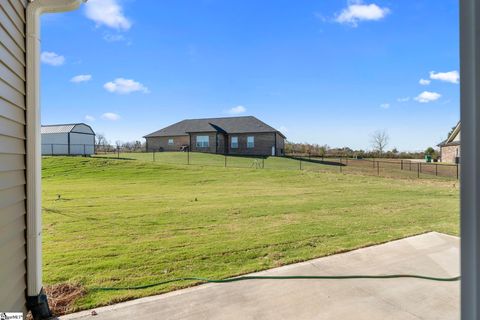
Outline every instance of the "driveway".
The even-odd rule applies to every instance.
[[[419,319],[459,319],[459,300],[460,282],[439,282],[404,278],[384,280],[256,280],[222,284],[207,284],[170,293],[136,300],[107,307],[94,309],[98,315],[92,316],[90,311],[64,316],[61,320],[82,319],[108,320],[119,319],[180,319],[184,320],[213,319],[275,319],[363,319],[367,320],[382,319],[398,320]],[[388,243],[256,273],[254,275],[338,275],[361,274],[373,275],[384,274],[415,274],[442,277],[453,277],[459,275],[459,238],[433,232]]]

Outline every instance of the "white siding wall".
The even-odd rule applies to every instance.
[[[459,131],[457,135],[453,140],[454,141],[460,141],[461,139],[461,131]]]
[[[26,267],[25,268],[26,250],[25,233],[26,229],[25,206],[25,16],[26,0],[0,0],[0,255],[1,259],[0,268],[0,311],[25,311]]]
[[[94,142],[95,137],[94,135],[82,134],[72,132],[71,134],[70,132],[70,141],[71,145],[70,154],[75,155],[90,155],[94,154],[94,146],[95,140]]]
[[[69,148],[69,144],[68,133],[56,133],[42,134],[42,155],[90,155],[94,154],[95,135],[80,133],[70,132],[70,151]],[[89,128],[89,134],[91,131]]]
[[[53,133],[51,134],[42,134],[42,155],[52,155],[52,150],[54,155],[64,155],[68,154],[68,133]]]

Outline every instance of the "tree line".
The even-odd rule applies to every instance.
[[[108,140],[104,134],[101,133],[96,135],[95,144],[96,152],[101,153],[106,152],[114,152],[120,150],[123,152],[146,152],[146,143],[138,140],[132,141],[123,142],[118,140],[113,144]]]
[[[390,140],[388,133],[385,130],[372,133],[370,137],[371,150],[356,149],[352,149],[349,147],[334,148],[324,144],[325,145],[306,143],[298,143],[287,141],[285,147],[285,151],[287,155],[306,155],[318,157],[337,157],[360,158],[385,158],[408,159],[422,159],[427,155],[432,157],[432,159],[439,159],[439,152],[431,146],[424,151],[418,152],[401,152],[395,147],[389,150],[387,150]]]

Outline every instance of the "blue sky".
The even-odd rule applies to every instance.
[[[404,150],[421,150],[439,143],[459,119],[459,69],[458,0],[379,1],[306,0],[91,0],[76,12],[44,16],[42,22],[42,120],[44,124],[86,122],[112,142],[138,140],[144,135],[185,118],[216,117],[235,115],[254,115],[280,130],[292,141],[325,144],[331,146],[370,149],[370,135],[377,130],[387,130],[390,137],[389,147]]]

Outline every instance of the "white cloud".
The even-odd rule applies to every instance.
[[[53,66],[60,66],[64,64],[65,62],[65,57],[58,54],[54,52],[42,52],[41,55],[41,62]]]
[[[124,94],[129,94],[134,92],[138,92],[149,93],[149,89],[142,84],[130,79],[118,78],[113,81],[104,84],[104,88],[108,91],[113,93]]]
[[[390,8],[383,8],[373,3],[369,4],[364,4],[360,1],[349,2],[348,7],[342,10],[342,12],[335,17],[335,21],[342,24],[348,24],[354,27],[356,27],[360,21],[373,21],[380,20],[390,13]]]
[[[410,99],[410,97],[400,97],[402,98],[398,98],[397,101],[400,102],[408,102]]]
[[[419,80],[419,84],[422,85],[428,85],[432,82],[430,81],[432,80],[424,79],[423,78]]]
[[[458,71],[440,72],[437,73],[431,70],[430,74],[430,78],[434,80],[437,80],[445,82],[454,83],[459,83],[460,79],[460,76]]]
[[[239,105],[239,106],[234,107],[229,110],[228,113],[233,114],[233,115],[245,113],[248,110],[243,106]]]
[[[95,117],[94,117],[90,115],[86,115],[85,117],[85,121],[90,122],[92,122],[96,120]]]
[[[77,75],[77,76],[72,77],[70,81],[74,83],[88,82],[89,81],[93,78],[92,77],[91,75]]]
[[[86,10],[85,12],[87,17],[95,22],[99,26],[104,25],[111,28],[119,30],[127,30],[131,28],[132,22],[125,16],[123,12],[123,8],[118,4],[117,0],[89,0],[86,5]]]
[[[390,108],[390,104],[388,103],[384,103],[380,105],[381,108],[386,109]]]
[[[127,40],[124,35],[118,34],[114,34],[106,33],[103,38],[105,41],[110,42],[120,42],[127,41]]]
[[[419,102],[422,103],[427,103],[438,100],[441,96],[441,94],[435,92],[425,91],[424,91],[416,97],[414,99]]]
[[[102,119],[112,121],[116,121],[120,119],[120,115],[119,115],[115,113],[108,112],[101,115],[101,117]]]

